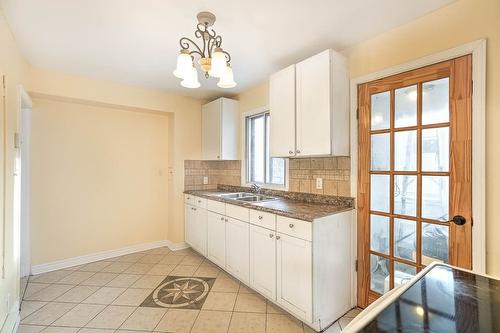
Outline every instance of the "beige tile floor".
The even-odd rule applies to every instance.
[[[53,333],[113,333],[152,332],[199,333],[223,332],[276,333],[308,333],[313,331],[304,324],[283,311],[191,250],[171,251],[167,248],[158,248],[57,271],[36,275],[22,281],[23,297],[19,333],[36,333],[40,332]],[[201,310],[173,309],[138,307],[142,302],[167,275],[210,277],[216,279]],[[359,313],[359,309],[353,309],[328,329],[327,333],[339,332]]]

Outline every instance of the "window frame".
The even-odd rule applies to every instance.
[[[248,137],[247,118],[257,117],[262,114],[269,113],[270,111],[269,107],[265,106],[246,112],[242,113],[241,126],[241,150],[242,154],[241,173],[241,186],[249,186],[253,184],[257,184],[262,188],[270,189],[283,190],[288,190],[289,184],[288,178],[289,172],[289,167],[288,158],[283,158],[284,162],[285,173],[284,178],[284,184],[277,184],[254,182],[249,181],[249,171],[248,150],[249,145],[247,141]],[[265,174],[264,180],[266,176]]]

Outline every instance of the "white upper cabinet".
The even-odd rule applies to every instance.
[[[349,124],[348,93],[349,81],[346,60],[342,55],[332,50],[327,50],[318,54],[285,69],[271,76],[270,80],[271,144],[271,153],[272,157],[303,156],[322,156],[326,155],[343,156],[349,156]],[[289,125],[293,120],[294,126]]]
[[[202,156],[204,160],[233,160],[238,159],[238,133],[238,102],[234,100],[225,98],[220,98],[202,106]]]
[[[270,131],[270,152],[271,156],[277,156],[282,157],[291,156],[295,156],[296,145],[295,138],[295,73],[295,65],[292,65],[275,74],[270,77],[270,87],[269,104],[271,112]]]

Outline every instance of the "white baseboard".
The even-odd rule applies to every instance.
[[[1,333],[16,333],[20,322],[19,302],[17,301],[16,301],[11,308],[3,325],[1,329]]]
[[[31,266],[31,274],[35,275],[43,273],[80,265],[124,255],[148,250],[166,246],[173,251],[184,249],[190,247],[185,242],[175,243],[168,240],[161,240],[149,243],[138,244],[117,249],[100,252],[51,262],[43,264],[35,265]]]

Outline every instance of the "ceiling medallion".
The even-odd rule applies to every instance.
[[[177,59],[177,66],[173,74],[182,80],[181,85],[187,88],[197,88],[201,86],[198,80],[198,73],[194,63],[195,57],[199,57],[198,63],[206,78],[213,77],[219,79],[218,86],[222,88],[232,88],[236,86],[233,76],[233,72],[230,63],[231,58],[230,54],[222,49],[222,37],[211,28],[214,24],[216,20],[215,15],[209,12],[200,12],[197,16],[198,21],[197,28],[194,34],[196,38],[201,39],[203,44],[200,47],[196,42],[189,38],[183,36],[179,41],[181,49]]]

